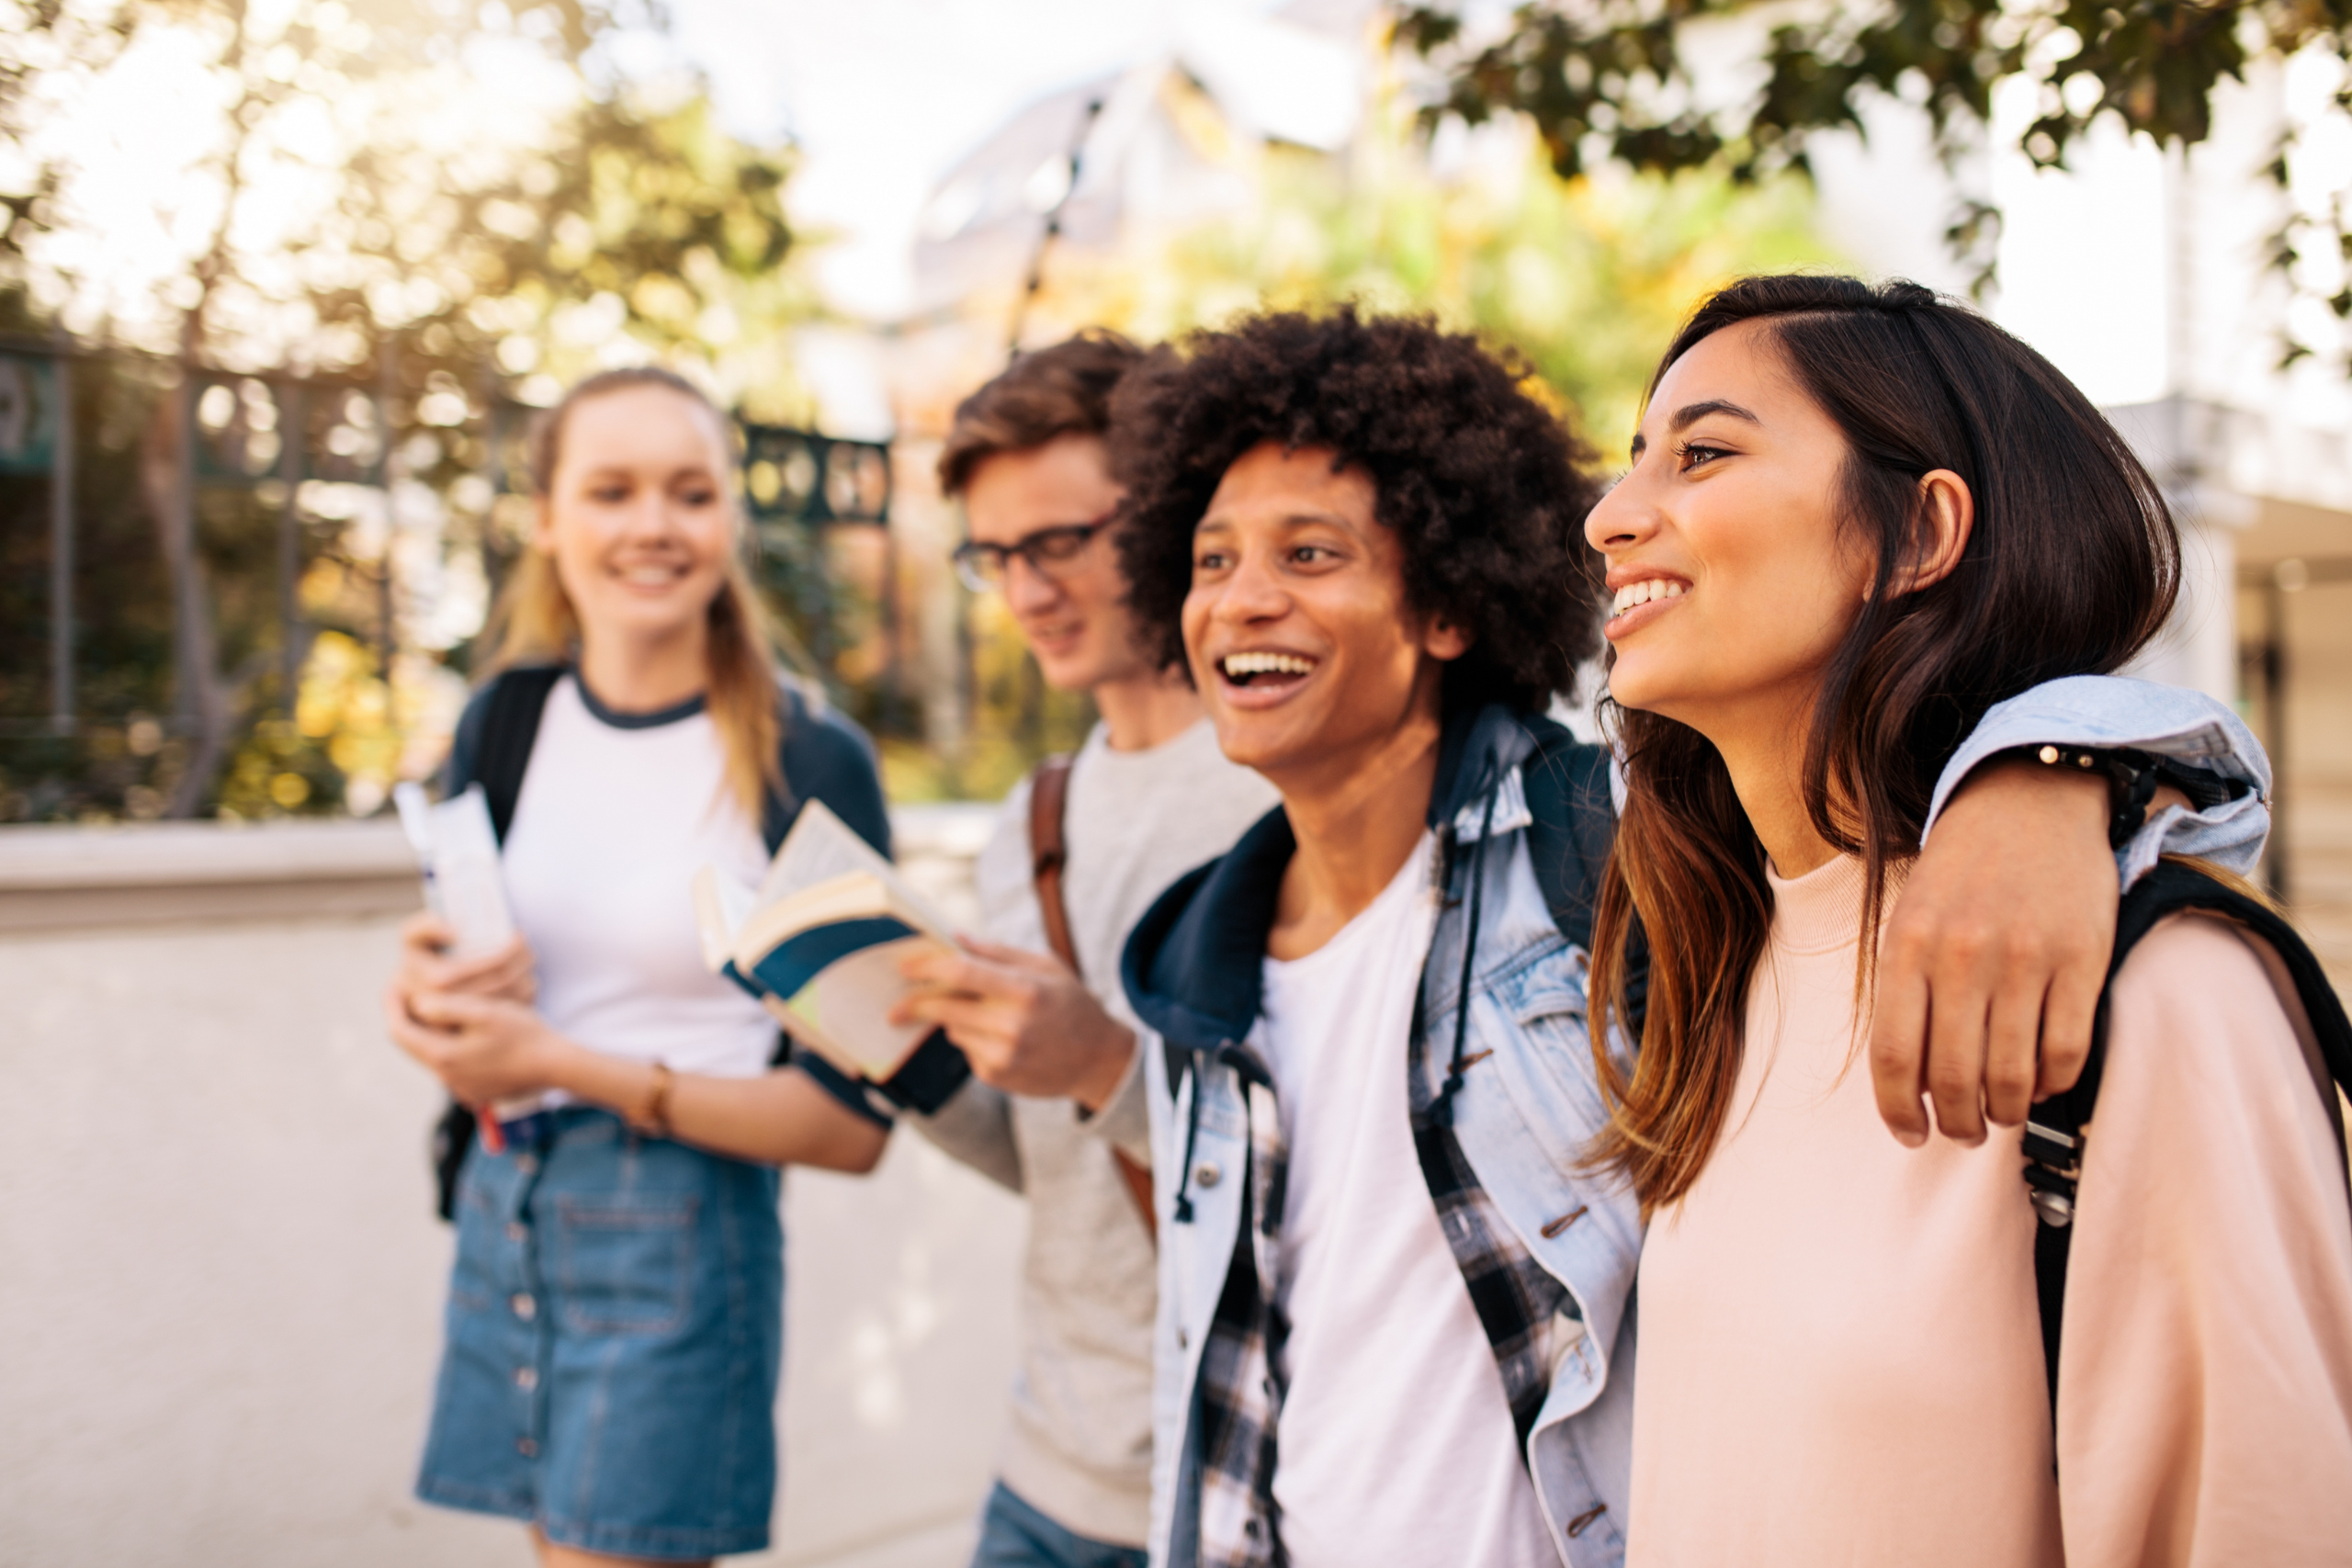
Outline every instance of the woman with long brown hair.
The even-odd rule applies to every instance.
[[[746,574],[727,421],[687,380],[650,367],[590,377],[540,420],[530,454],[537,512],[530,547],[492,619],[489,679],[460,721],[448,785],[483,784],[502,842],[502,874],[520,935],[507,952],[465,962],[447,955],[452,932],[427,916],[413,919],[385,1013],[394,1039],[501,1127],[476,1137],[460,1115],[445,1203],[458,1228],[443,1361],[417,1492],[428,1502],[527,1520],[542,1563],[703,1561],[765,1547],[777,1472],[773,1413],[781,1361],[783,1292],[777,1164],[870,1168],[885,1134],[859,1090],[811,1061],[772,1072],[778,1032],[761,1007],[704,967],[688,889],[704,863],[753,883],[802,801],[817,798],[887,853],[888,818],[866,738],[777,667],[763,611]]]
[[[2043,358],[1978,315],[1914,285],[1794,276],[1746,279],[1705,301],[1663,358],[1623,480],[1592,511],[1586,534],[1609,560],[1611,717],[1623,745],[1627,798],[1595,926],[1594,1017],[1628,1020],[1629,941],[1648,933],[1649,983],[1632,1072],[1595,1052],[1614,1118],[1594,1157],[1629,1180],[1645,1210],[1629,1561],[1638,1564],[2344,1562],[2343,1498],[2352,1495],[2352,1228],[2342,1146],[2307,1063],[2312,1009],[2274,979],[2276,950],[2240,927],[2192,914],[2155,926],[2114,976],[2098,1119],[2081,1151],[2063,1341],[2046,1368],[2019,1129],[1909,1149],[1888,1135],[1862,1054],[1881,919],[1928,826],[1936,778],[1987,710],[2043,680],[2117,670],[2159,629],[2177,594],[2179,543],[2159,491],[2110,424]]]

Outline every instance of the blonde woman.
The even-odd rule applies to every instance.
[[[690,904],[690,878],[706,862],[753,882],[801,801],[819,798],[886,853],[888,829],[868,741],[853,725],[780,677],[741,559],[727,422],[688,381],[652,368],[591,377],[544,418],[530,454],[538,510],[531,546],[494,617],[494,677],[469,706],[452,755],[451,786],[483,782],[503,841],[503,874],[521,936],[508,952],[469,964],[446,957],[449,931],[425,916],[413,920],[385,1010],[391,1034],[468,1104],[505,1103],[500,1133],[457,1142],[453,1215],[458,1231],[443,1361],[417,1493],[429,1502],[527,1520],[542,1563],[697,1562],[765,1547],[777,1470],[773,1413],[781,1360],[782,1252],[776,1165],[791,1162],[864,1171],[879,1156],[885,1128],[856,1090],[802,1063],[772,1072],[778,1035],[763,1010],[702,965]]]

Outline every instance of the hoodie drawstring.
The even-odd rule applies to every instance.
[[[1471,860],[1469,904],[1461,974],[1457,987],[1455,1029],[1447,1075],[1430,1107],[1430,1113],[1437,1125],[1452,1125],[1452,1100],[1464,1083],[1467,1021],[1483,897],[1483,866],[1498,793],[1495,753],[1489,750],[1481,780],[1487,790],[1479,836]]]
[[[1172,1207],[1172,1221],[1178,1224],[1193,1223],[1193,1209],[1188,1191],[1201,1116],[1201,1103],[1204,1087],[1198,1056],[1196,1052],[1192,1064],[1193,1092],[1188,1110],[1187,1127],[1179,1179]]]

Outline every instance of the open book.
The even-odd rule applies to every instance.
[[[932,1032],[930,1024],[894,1025],[887,1020],[891,1009],[910,987],[899,975],[899,960],[914,950],[954,947],[948,926],[886,861],[820,802],[807,801],[758,888],[753,890],[706,865],[695,878],[695,902],[706,963],[761,1000],[796,1042],[824,1055],[843,1071],[878,1082],[888,1078]]]

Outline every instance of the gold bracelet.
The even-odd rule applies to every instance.
[[[641,1115],[631,1118],[631,1124],[639,1131],[660,1138],[669,1138],[668,1103],[674,1075],[665,1063],[656,1062],[652,1064],[653,1084]]]

